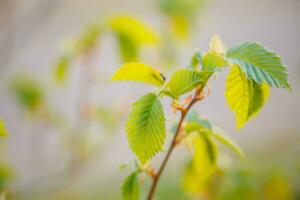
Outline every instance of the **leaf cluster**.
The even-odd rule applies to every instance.
[[[229,106],[236,116],[236,123],[238,128],[244,127],[245,123],[258,114],[268,98],[269,94],[269,87],[275,87],[291,90],[288,80],[287,68],[282,62],[280,57],[260,44],[252,42],[247,42],[239,44],[227,50],[219,36],[216,35],[212,37],[209,50],[203,55],[198,51],[194,54],[188,67],[177,70],[172,74],[171,78],[167,80],[163,74],[156,68],[146,64],[134,62],[123,64],[111,79],[115,81],[134,81],[141,82],[153,85],[157,87],[156,91],[146,94],[134,103],[126,125],[126,132],[129,145],[138,158],[142,165],[146,163],[163,149],[166,135],[165,120],[161,99],[165,97],[172,98],[172,108],[185,112],[184,108],[180,102],[180,98],[185,94],[194,91],[201,98],[205,97],[203,90],[207,84],[211,76],[226,68],[230,69],[226,82],[225,96]],[[215,169],[217,157],[217,147],[213,139],[215,139],[229,147],[241,157],[245,157],[239,147],[227,137],[213,130],[212,126],[209,122],[198,117],[194,117],[185,121],[183,126],[184,130],[181,134],[182,138],[189,139],[194,151],[194,156],[187,169],[184,182],[187,186],[192,188],[191,181],[193,182],[195,175],[200,185]],[[190,101],[189,97],[185,101]]]

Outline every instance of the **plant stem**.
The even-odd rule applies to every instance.
[[[195,94],[193,98],[185,109],[181,111],[181,115],[176,131],[170,146],[164,159],[158,171],[156,176],[153,179],[153,180],[150,191],[148,195],[147,200],[152,200],[154,194],[160,177],[174,149],[177,143],[177,138],[179,134],[186,116],[189,111],[194,104],[201,99],[199,99],[199,95],[201,94],[204,87],[202,85],[202,87],[197,90],[196,90]]]

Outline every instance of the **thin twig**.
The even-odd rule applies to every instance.
[[[199,95],[201,95],[204,85],[195,91],[195,94],[186,108],[181,110],[181,115],[176,131],[170,146],[164,159],[158,171],[156,176],[151,180],[153,180],[150,191],[148,195],[147,200],[152,200],[154,194],[160,177],[174,149],[178,143],[177,140],[177,138],[179,134],[183,123],[187,114],[191,108],[196,102],[201,100],[203,98],[199,98]]]

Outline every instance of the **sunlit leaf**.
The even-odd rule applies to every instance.
[[[158,37],[150,27],[144,24],[140,21],[139,20],[129,16],[114,16],[116,17],[112,17],[109,21],[109,24],[113,31],[119,34],[125,35],[137,45],[150,44],[154,44],[158,42]]]
[[[150,93],[140,98],[136,103],[135,101],[130,115],[126,125],[126,131],[129,144],[132,150],[137,156],[142,163],[144,163],[150,159],[160,151],[162,150],[165,138],[166,133],[165,126],[165,119],[163,110],[162,105],[159,99],[155,94]]]
[[[126,178],[123,184],[122,188],[123,200],[139,200],[140,188],[138,180],[138,174],[135,172],[134,172]]]
[[[0,137],[3,136],[3,137],[8,135],[8,132],[5,126],[4,122],[0,117]]]
[[[173,16],[170,18],[170,22],[173,33],[174,31],[175,36],[179,38],[180,39],[186,39],[189,33],[189,24],[188,19],[182,16]]]
[[[226,66],[227,64],[227,62],[225,60],[223,55],[215,51],[209,51],[203,56],[202,61],[203,70],[210,71],[214,72],[217,68]]]
[[[171,79],[168,84],[168,88],[169,88],[172,95],[176,98],[180,97],[179,96],[192,90],[198,86],[205,83],[210,73],[206,72],[201,72],[193,70],[185,69],[181,69],[176,71],[175,71],[171,78]]]
[[[132,62],[131,63],[127,63],[121,66],[112,78],[112,80],[119,81],[135,81],[142,82],[150,84],[157,86],[161,86],[164,82],[164,78],[162,74],[156,69],[148,65],[142,63],[138,63]]]
[[[193,139],[194,153],[193,160],[188,165],[186,169],[185,170],[183,178],[183,186],[186,191],[193,193],[197,192],[202,188],[204,184],[211,175],[212,175],[216,168],[217,156],[217,148],[213,141],[208,138],[205,134],[197,134]]]
[[[201,63],[202,61],[202,56],[200,50],[197,50],[192,57],[190,63],[189,67],[192,69],[197,69]]]
[[[210,50],[224,55],[226,52],[226,48],[224,44],[219,36],[220,35],[213,35],[210,42]]]
[[[275,53],[267,49],[261,45],[253,42],[246,42],[229,49],[227,52],[228,61],[234,65],[238,65],[246,75],[248,79],[252,79],[259,84],[265,83],[272,87],[280,87],[284,88],[291,89],[291,87],[288,82],[288,74],[286,66],[282,62],[280,57]]]
[[[270,90],[269,86],[265,84],[259,85],[258,83],[254,82],[252,82],[253,92],[252,97],[252,101],[250,102],[248,114],[248,120],[255,116],[263,106],[264,104],[267,100],[269,96],[269,90]]]
[[[227,78],[225,94],[229,107],[235,112],[237,121],[237,127],[240,128],[244,126],[247,121],[257,113],[263,105],[267,99],[269,92],[268,86],[264,85],[259,85],[251,80],[248,80],[244,73],[240,69],[238,66],[233,66]]]

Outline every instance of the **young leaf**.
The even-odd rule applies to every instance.
[[[2,137],[4,137],[8,135],[8,132],[5,127],[4,121],[0,118],[0,137],[4,136]]]
[[[123,199],[126,200],[139,200],[140,188],[138,180],[138,174],[135,172],[134,172],[126,178],[122,187],[123,195]]]
[[[163,110],[162,105],[158,97],[154,93],[150,93],[140,98],[136,103],[135,101],[130,115],[126,125],[126,131],[129,144],[132,150],[137,156],[142,163],[144,163],[153,157],[157,153],[162,150],[165,138],[166,133],[165,126],[165,119]]]
[[[218,128],[217,130],[215,129],[214,131],[210,132],[210,135],[217,139],[219,141],[233,150],[239,157],[243,159],[245,158],[245,154],[244,153],[238,145],[234,142],[227,136],[226,136],[222,130]],[[222,131],[222,135],[221,133]]]
[[[220,35],[213,35],[210,42],[210,50],[225,55],[226,51],[226,48],[224,44],[219,36]]]
[[[217,148],[213,141],[208,138],[205,134],[197,134],[193,139],[192,143],[194,147],[195,152],[194,153],[193,159],[191,163],[189,163],[184,173],[183,180],[183,186],[186,191],[194,193],[194,192],[198,192],[203,186],[205,182],[212,174],[215,170],[216,169],[217,155]]]
[[[196,113],[198,112],[191,111],[187,114],[186,121],[189,122],[195,122],[208,129],[208,130],[212,130],[212,126],[210,122],[208,120],[200,118],[198,114]]]
[[[121,81],[135,81],[142,82],[150,84],[157,86],[161,86],[165,81],[163,76],[160,72],[160,71],[148,65],[141,63],[134,62],[130,62],[123,65],[117,71],[112,78],[112,80]]]
[[[227,65],[227,62],[225,60],[223,55],[215,51],[209,51],[203,56],[202,61],[203,70],[214,72],[216,68],[221,67],[223,67]]]
[[[248,78],[253,80],[259,84],[265,83],[272,87],[280,87],[284,88],[291,89],[291,87],[288,82],[288,74],[286,66],[282,62],[280,57],[275,53],[267,49],[261,45],[256,43],[250,42],[246,42],[232,48],[227,51],[227,55],[228,61],[234,65],[238,65],[246,75]]]
[[[194,54],[191,59],[190,64],[188,67],[192,69],[197,69],[200,64],[201,64],[202,60],[202,56],[200,50],[197,50]]]
[[[268,86],[264,85],[259,85],[252,81],[247,79],[245,75],[238,66],[233,66],[227,78],[225,94],[229,107],[235,112],[237,121],[237,127],[240,128],[244,126],[247,121],[257,113],[263,105],[267,99],[269,91]]]
[[[176,99],[181,95],[190,91],[198,86],[202,84],[206,81],[209,74],[208,72],[202,72],[186,69],[179,69],[172,75],[171,79],[168,84],[171,93]]]

